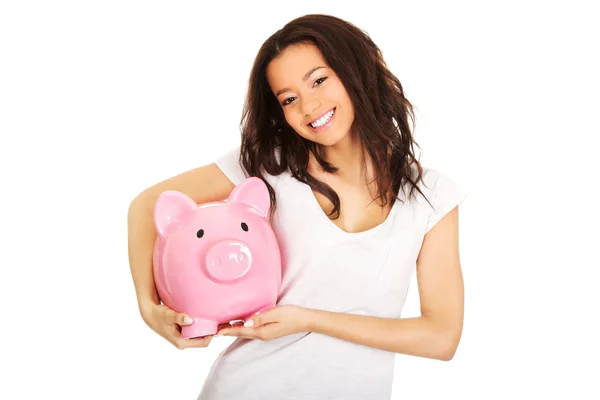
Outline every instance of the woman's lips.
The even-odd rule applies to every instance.
[[[308,124],[308,125],[312,131],[317,132],[321,132],[329,128],[332,124],[336,114],[336,109],[334,106],[334,108],[322,114],[312,122]],[[313,127],[312,124],[328,114],[328,113],[332,112],[331,116],[324,125],[317,127]]]

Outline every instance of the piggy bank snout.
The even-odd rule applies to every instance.
[[[252,254],[247,244],[237,240],[224,240],[217,243],[210,248],[206,254],[205,259],[205,266],[209,276],[218,281],[229,281],[238,279],[247,273],[252,263]]]

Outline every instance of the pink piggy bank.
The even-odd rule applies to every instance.
[[[281,283],[281,256],[277,240],[269,222],[270,202],[268,189],[260,178],[251,177],[239,184],[226,200],[198,205],[189,196],[177,191],[165,191],[157,199],[154,209],[154,219],[157,235],[153,258],[153,271],[157,291],[163,303],[171,309],[191,316],[195,321],[190,325],[182,326],[182,338],[192,338],[215,334],[220,323],[227,323],[233,320],[245,320],[276,305]]]

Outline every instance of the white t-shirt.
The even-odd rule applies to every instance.
[[[424,168],[424,183],[419,186],[434,207],[435,212],[417,191],[417,198],[404,203],[396,201],[386,220],[372,229],[357,233],[347,233],[332,222],[321,209],[309,186],[298,181],[287,171],[278,176],[264,176],[275,190],[277,205],[272,224],[281,248],[283,275],[278,305],[291,304],[313,309],[399,319],[424,236],[439,220],[466,197],[465,191],[443,174],[433,169]],[[205,382],[198,400],[322,400],[326,399],[355,400],[376,400],[391,399],[395,354],[316,333],[299,333],[268,341],[238,338],[218,356]],[[217,159],[216,164],[236,186],[247,177],[238,163],[239,147]]]

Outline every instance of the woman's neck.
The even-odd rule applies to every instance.
[[[323,159],[339,169],[334,175],[350,184],[365,184],[372,179],[372,169],[370,165],[370,159],[367,160],[368,155],[362,146],[358,134],[349,134],[344,139],[332,146],[323,147],[321,148]],[[309,172],[315,172],[317,176],[325,174],[325,173],[311,153],[309,165]]]

